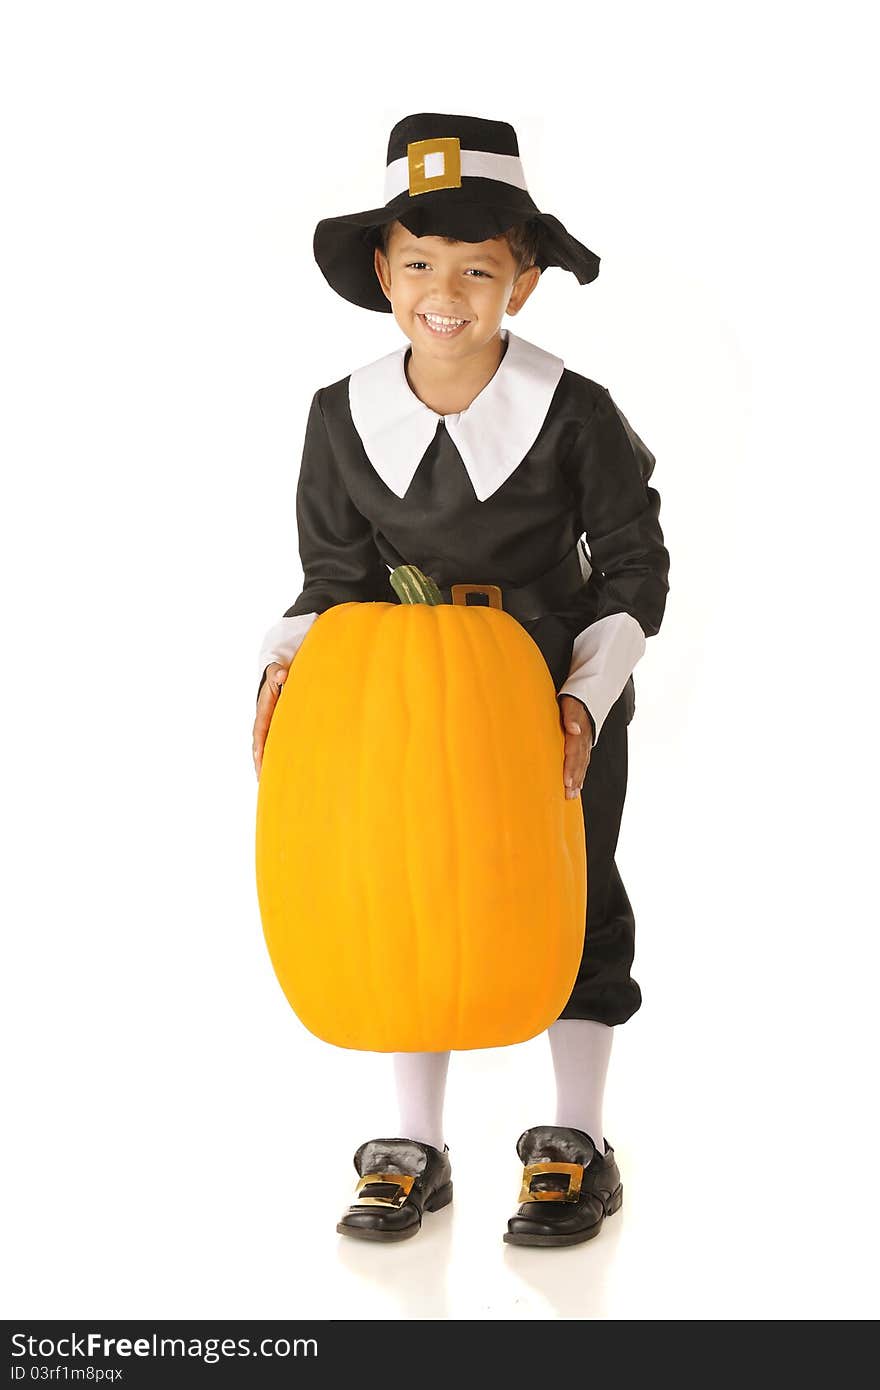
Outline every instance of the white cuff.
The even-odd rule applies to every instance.
[[[263,673],[268,665],[274,662],[289,667],[318,613],[308,613],[295,616],[283,617],[271,627],[264,637],[260,649],[259,659],[258,682],[262,681]]]
[[[601,618],[579,633],[574,640],[571,669],[565,683],[557,694],[569,694],[583,701],[592,716],[596,726],[594,746],[609,711],[622,692],[635,666],[644,653],[647,639],[640,624],[629,614],[621,612]]]

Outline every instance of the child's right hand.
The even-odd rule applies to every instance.
[[[267,667],[265,680],[259,694],[253,731],[253,757],[257,779],[259,780],[265,743],[274,710],[284,682],[288,675],[289,668],[277,663],[272,663]]]

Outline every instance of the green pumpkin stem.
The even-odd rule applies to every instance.
[[[389,578],[391,585],[402,604],[424,603],[438,606],[444,602],[440,591],[434,580],[412,565],[402,565],[391,571]]]

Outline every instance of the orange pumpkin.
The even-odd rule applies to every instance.
[[[580,798],[565,798],[562,775],[564,739],[552,677],[538,646],[489,589],[491,606],[443,602],[433,582],[409,565],[394,571],[390,579],[402,603],[343,603],[317,617],[292,664],[269,728],[259,783],[256,835],[257,890],[265,938],[278,980],[297,1016],[315,1036],[341,1047],[379,1051],[434,1051],[492,1047],[525,1041],[557,1019],[575,982],[583,947],[587,889],[585,840]]]

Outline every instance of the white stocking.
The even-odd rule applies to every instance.
[[[399,1113],[399,1136],[414,1139],[433,1146],[442,1152],[444,1147],[443,1110],[450,1052],[400,1052],[392,1054]]]
[[[585,1019],[558,1019],[548,1030],[557,1090],[556,1125],[580,1129],[590,1136],[600,1154],[604,1153],[604,1142],[602,1116],[604,1089],[613,1036],[613,1026]]]

